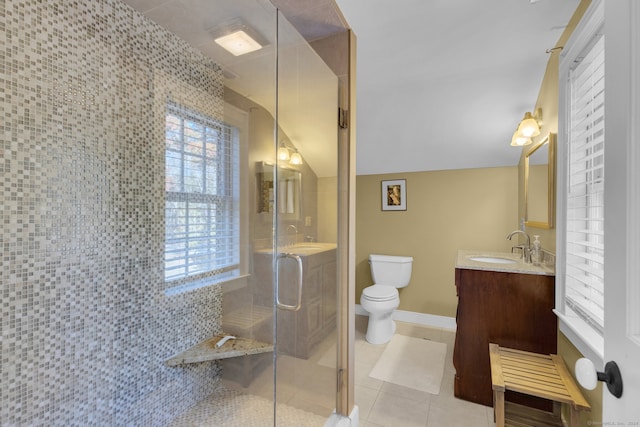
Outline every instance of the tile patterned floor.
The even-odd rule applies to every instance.
[[[447,353],[444,376],[439,395],[433,395],[382,381],[369,377],[369,373],[384,350],[385,346],[368,344],[364,339],[367,317],[357,316],[356,322],[355,399],[360,411],[360,427],[393,427],[397,426],[408,427],[416,426],[427,427],[491,427],[495,425],[491,408],[458,399],[453,396],[453,382],[455,371],[453,367],[452,356],[455,333],[447,330],[429,328],[407,323],[397,322],[397,334],[428,339],[447,344]]]

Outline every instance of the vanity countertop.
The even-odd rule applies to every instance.
[[[459,250],[457,255],[456,268],[461,269],[486,270],[491,271],[530,274],[555,276],[555,267],[547,265],[536,266],[524,262],[521,255],[505,252],[497,252],[473,250]],[[475,258],[495,258],[515,261],[512,263],[507,263],[485,262],[472,259]]]
[[[313,255],[337,249],[337,245],[334,243],[308,242],[298,243],[294,245],[286,246],[279,248],[277,252],[284,253],[290,253],[301,256],[308,256]],[[260,253],[273,254],[273,249],[269,248],[267,249],[259,249],[254,252]]]

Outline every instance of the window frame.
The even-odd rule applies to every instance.
[[[569,114],[571,105],[569,76],[575,62],[580,61],[586,49],[590,48],[593,44],[594,39],[603,34],[604,22],[604,6],[600,0],[595,0],[589,7],[562,51],[559,70],[559,103],[558,132],[559,136],[557,174],[557,215],[556,242],[557,252],[556,275],[556,307],[554,311],[559,319],[559,329],[583,355],[595,362],[603,363],[604,341],[603,335],[597,331],[586,321],[569,307],[566,301],[566,293],[565,282],[567,245],[566,241],[567,221],[567,193],[568,143],[570,120]]]
[[[214,119],[175,102],[168,100],[165,115],[165,126],[164,130],[165,140],[164,155],[166,168],[168,153],[180,155],[180,189],[170,191],[167,187],[167,172],[165,168],[165,206],[164,275],[165,284],[171,289],[191,289],[240,277],[242,262],[241,246],[240,181],[242,175],[240,171],[240,130],[234,125]],[[222,220],[225,225],[223,232],[228,230],[230,256],[229,261],[216,265],[215,255],[216,245],[206,244],[206,251],[209,255],[204,263],[208,263],[210,268],[188,273],[188,266],[184,275],[177,276],[167,276],[168,232],[167,216],[170,203],[178,202],[204,204],[207,212],[204,224],[210,229],[210,225],[222,216]],[[212,160],[206,154],[206,144],[202,148],[202,155],[188,154],[195,159],[199,158],[203,169],[199,191],[186,191],[184,178],[185,154],[185,141],[184,126],[181,127],[181,149],[170,149],[167,144],[167,119],[171,115],[178,116],[182,122],[189,121],[198,125],[205,129],[215,129],[223,138],[222,144],[216,143],[216,151],[221,150],[221,157],[213,161],[214,166],[224,170],[215,180],[214,185],[223,187],[222,194],[207,192],[207,184],[212,182],[207,174],[207,160]],[[185,243],[185,259],[188,258],[189,236],[181,240]],[[216,214],[215,205],[222,204],[223,215]],[[199,236],[210,241],[212,234]],[[190,211],[187,206],[185,213],[186,216]],[[214,215],[210,215],[213,209]]]

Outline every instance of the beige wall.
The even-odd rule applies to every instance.
[[[333,243],[337,243],[337,232],[338,228],[337,221],[338,204],[337,191],[338,186],[337,177],[327,177],[323,178],[319,178],[317,182],[317,208],[318,212],[317,219],[317,235],[316,239],[320,242]]]
[[[495,251],[509,251],[513,243],[505,239],[508,233],[517,228],[517,196],[518,192],[517,171],[515,167],[420,172],[386,175],[368,175],[358,176],[356,182],[356,297],[358,301],[363,288],[372,284],[367,257],[372,253],[410,256],[414,258],[412,278],[408,287],[400,290],[400,310],[455,317],[457,302],[454,280],[455,257],[458,249],[471,249]],[[381,179],[407,179],[407,211],[381,211]]]
[[[602,395],[603,391],[602,382],[598,382],[597,388],[590,391],[578,386],[585,398],[591,406],[591,412],[580,411],[580,426],[592,426],[601,425],[602,417]],[[562,357],[570,372],[575,377],[575,362],[583,356],[563,334],[559,332],[558,337],[558,352]],[[565,419],[568,419],[568,408],[563,408]]]

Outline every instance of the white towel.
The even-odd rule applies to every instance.
[[[279,192],[277,196],[278,198],[279,213],[286,213],[287,207],[287,182],[285,181],[280,181],[279,186]]]
[[[294,204],[295,198],[294,200],[295,194],[294,188],[295,186],[295,181],[293,180],[287,180],[287,213],[294,213]]]

